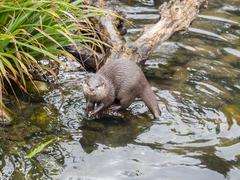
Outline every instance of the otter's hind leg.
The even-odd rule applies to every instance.
[[[142,92],[140,96],[146,105],[149,109],[150,111],[154,116],[154,118],[159,118],[161,114],[159,109],[155,94],[154,93],[151,88],[150,85],[146,85],[143,92]]]
[[[135,98],[135,96],[129,96],[129,93],[124,93],[124,95],[119,94],[121,95],[119,95],[120,105],[116,105],[111,107],[112,110],[115,111],[123,110],[129,107],[134,100]]]

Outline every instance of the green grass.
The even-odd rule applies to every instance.
[[[29,159],[31,159],[36,156],[36,155],[44,150],[48,146],[52,143],[58,139],[56,138],[55,138],[48,140],[49,141],[39,143],[39,144],[32,148],[26,157]]]
[[[46,69],[37,62],[43,57],[60,62],[57,55],[62,54],[66,56],[70,56],[62,47],[70,44],[76,46],[80,44],[88,48],[91,48],[89,44],[95,45],[101,47],[101,41],[97,39],[96,33],[89,18],[103,15],[105,12],[97,8],[85,5],[81,1],[77,0],[70,3],[70,0],[2,0],[0,3],[0,93],[4,92],[6,85],[10,86],[13,81],[22,89],[26,90],[26,81],[32,80],[32,76],[29,71],[32,66],[38,69]],[[74,33],[78,31],[85,32],[83,33]]]

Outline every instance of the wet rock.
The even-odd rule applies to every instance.
[[[204,57],[211,57],[216,58],[220,56],[221,56],[221,54],[220,50],[214,47],[205,45],[204,46],[198,47],[196,47],[196,52],[195,50],[194,54]]]
[[[197,104],[201,104],[203,106],[212,108],[216,108],[216,109],[220,108],[227,102],[229,103],[233,101],[233,97],[231,95],[225,88],[218,84],[211,81],[203,81],[201,82],[194,82],[196,83],[195,85],[194,98],[197,103]]]
[[[224,51],[228,52],[227,53],[237,57],[240,58],[240,51],[236,49],[231,48],[227,47],[229,48],[224,48]]]
[[[25,180],[25,177],[23,173],[18,170],[15,170],[12,175],[12,179],[23,180]]]
[[[213,78],[220,78],[218,79],[231,78],[231,79],[238,78],[240,75],[240,71],[234,68],[230,65],[229,64],[218,61],[213,60],[209,60],[201,59],[201,60],[189,62],[186,66],[189,71],[197,72],[210,77]]]
[[[0,107],[0,125],[10,125],[12,123],[13,119],[13,115],[9,113],[9,112],[4,109],[1,109]]]
[[[27,84],[27,90],[29,93],[36,94],[44,94],[48,93],[50,89],[48,83],[42,81],[38,81],[34,80],[35,81],[30,82],[32,81],[28,81]]]
[[[149,68],[144,70],[144,73],[147,78],[155,79],[159,80],[160,79],[169,79],[169,77],[173,74],[174,70],[170,69],[166,66],[160,65],[162,66],[158,66],[160,67],[156,69],[157,68],[153,69],[151,67],[151,69]]]
[[[190,100],[195,102],[195,104],[210,108],[214,108],[216,109],[221,108],[226,102],[230,102],[234,99],[233,98],[229,92],[225,89],[219,85],[210,81],[205,81],[201,82],[194,82],[197,84],[185,83],[181,83],[183,82],[175,83],[170,90],[175,92],[175,97],[181,101],[186,100]]]
[[[57,116],[57,111],[55,107],[53,106],[42,106],[35,109],[35,110],[32,114],[30,120],[31,118],[31,124],[36,125],[40,127],[47,127],[56,120]]]
[[[194,95],[195,90],[194,87],[188,84],[183,82],[178,82],[180,83],[173,83],[170,89],[170,91],[182,92],[180,93],[182,94],[179,94],[180,97],[186,95],[190,96],[190,97]]]
[[[234,66],[239,66],[240,64],[239,57],[240,59],[240,50],[231,48],[227,47],[229,48],[223,48],[225,56],[223,57],[222,58],[223,61]]]
[[[188,37],[190,38],[185,38],[181,39],[181,43],[184,44],[191,46],[205,45],[206,44],[202,39],[193,37]]]
[[[222,10],[226,11],[226,12],[234,14],[239,16],[240,14],[240,8],[235,6],[228,5],[224,5],[222,8]]]
[[[20,142],[25,141],[26,138],[30,137],[34,134],[38,132],[40,132],[40,128],[39,128],[35,126],[29,126],[24,123],[20,123],[12,126],[5,129],[3,130],[5,131],[0,131],[0,140],[3,139],[3,140]]]
[[[200,42],[202,44],[197,43],[199,42],[199,40],[194,39],[196,38],[190,38],[194,41],[187,41],[183,43],[179,43],[178,45],[183,48],[187,50],[191,51],[192,54],[198,56],[205,57],[209,57],[216,58],[222,55],[221,51],[219,50],[220,49],[209,45],[207,45],[205,44],[200,41]],[[195,41],[197,42],[194,42]]]
[[[216,58],[222,55],[221,51],[217,48],[209,45],[203,45],[201,46],[197,46],[196,48],[196,52],[195,50],[194,54],[204,57],[211,57]]]
[[[222,61],[232,65],[235,66],[240,66],[240,64],[239,57],[234,56],[234,55],[229,54],[227,55],[223,57],[222,56]]]
[[[217,109],[222,107],[225,103],[223,100],[214,98],[215,97],[211,97],[204,95],[206,96],[202,95],[199,95],[195,97],[195,100],[197,104],[204,106],[204,107]]]
[[[227,102],[229,102],[233,101],[233,97],[231,95],[229,91],[228,91],[222,86],[214,82],[210,81],[203,81],[201,82],[196,82],[196,86],[195,86],[197,90],[201,91],[203,93],[212,97],[214,97],[218,99],[221,99]]]
[[[60,66],[59,62],[52,60],[47,59],[43,59],[38,61],[41,66],[45,68],[39,69],[39,68],[32,65],[30,65],[29,71],[31,75],[32,75],[34,80],[42,81],[47,82],[53,82],[56,78],[59,72],[59,68]]]
[[[186,68],[181,67],[177,66],[179,67],[174,67],[175,73],[173,75],[173,80],[177,81],[186,82],[189,78],[189,74]]]

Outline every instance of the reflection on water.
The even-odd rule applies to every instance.
[[[173,180],[212,179],[240,179],[240,173],[240,80],[240,38],[240,4],[239,0],[211,0],[209,4],[209,8],[203,12],[191,27],[189,32],[183,35],[176,35],[156,49],[150,59],[146,62],[145,73],[155,90],[162,113],[161,121],[154,121],[143,102],[138,100],[121,116],[106,116],[100,119],[90,120],[86,118],[84,112],[85,102],[80,85],[81,81],[84,76],[84,72],[69,72],[61,73],[59,81],[54,89],[44,97],[46,102],[36,103],[21,102],[12,106],[16,112],[16,119],[13,125],[6,127],[0,127],[0,179],[75,179],[79,178],[86,179],[168,179]],[[134,39],[146,24],[155,23],[159,17],[157,8],[163,1],[143,0],[120,0],[119,4],[126,16],[135,23],[136,27],[130,27],[126,39]],[[30,160],[25,157],[33,146],[57,136],[59,140]]]

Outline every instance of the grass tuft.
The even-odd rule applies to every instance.
[[[106,14],[103,10],[83,4],[81,0],[76,0],[72,2],[69,0],[2,0],[0,3],[0,93],[0,98],[5,89],[5,84],[11,85],[12,80],[22,89],[26,90],[27,80],[32,80],[32,76],[29,71],[30,67],[34,67],[40,70],[43,70],[41,65],[38,63],[41,58],[47,58],[59,62],[58,56],[60,53],[70,57],[72,56],[61,47],[71,45],[77,46],[81,44],[85,47],[91,49],[91,44],[97,46],[101,46],[101,41],[97,37],[93,26],[89,18],[100,16]],[[76,33],[74,32],[85,32],[83,33]],[[2,103],[2,97],[0,100]]]

